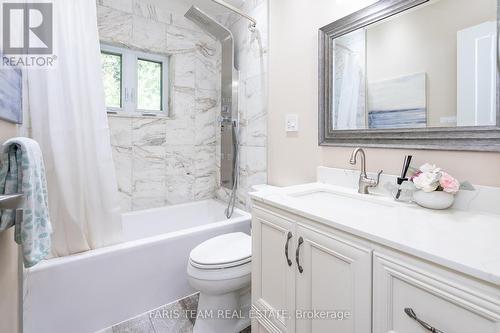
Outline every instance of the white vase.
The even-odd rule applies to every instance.
[[[452,206],[454,202],[454,195],[443,191],[425,192],[420,190],[413,193],[413,201],[419,205],[426,208],[440,210],[446,209]]]

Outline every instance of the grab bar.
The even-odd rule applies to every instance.
[[[16,193],[18,194],[0,195],[0,209],[21,209],[24,202],[24,195],[20,193]]]

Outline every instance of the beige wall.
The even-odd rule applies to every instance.
[[[427,73],[427,92],[428,126],[450,126],[450,124],[440,122],[441,117],[457,116],[457,31],[496,19],[496,0],[439,0],[416,8],[410,12],[394,17],[387,21],[367,28],[367,78],[370,83],[420,73]]]
[[[17,246],[14,241],[13,232],[13,228],[0,233],[0,332],[17,332],[18,301],[17,256]],[[16,136],[17,130],[16,126],[0,120],[0,144],[10,137]]]
[[[372,0],[271,0],[270,5],[270,66],[268,155],[269,183],[281,186],[313,181],[315,177],[316,167],[320,165],[344,168],[352,168],[348,163],[350,148],[318,147],[318,134],[317,99],[318,92],[317,77],[318,68],[317,57],[317,32],[320,27],[376,1]],[[500,153],[473,153],[416,151],[381,149],[369,149],[367,160],[369,172],[384,168],[386,173],[399,174],[404,154],[411,153],[415,154],[415,164],[431,161],[438,164],[463,181],[467,179],[476,184],[500,186]],[[288,112],[299,114],[299,133],[288,136],[285,131],[285,116]]]

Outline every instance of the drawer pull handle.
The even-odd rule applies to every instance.
[[[298,245],[296,251],[296,261],[298,268],[299,272],[302,273],[303,273],[303,268],[300,264],[300,248],[304,241],[302,237],[300,237],[298,241]]]
[[[416,321],[423,327],[427,330],[434,333],[445,333],[442,331],[437,329],[425,322],[418,318],[416,314],[412,308],[405,308],[404,311],[410,318]]]
[[[285,255],[288,265],[288,266],[292,266],[292,260],[290,259],[289,258],[288,250],[289,246],[289,242],[290,240],[293,236],[291,232],[288,232],[287,239],[285,245]]]

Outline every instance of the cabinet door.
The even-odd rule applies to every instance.
[[[294,292],[295,284],[293,254],[293,246],[295,242],[295,237],[293,230],[295,223],[289,218],[269,210],[254,207],[252,223],[252,306],[260,323],[264,323],[266,327],[273,327],[282,332],[294,332],[294,323],[289,317],[289,313],[294,310]],[[288,242],[288,256],[291,261],[287,260],[285,248]]]
[[[325,332],[338,333],[366,333],[371,331],[371,264],[371,250],[332,234],[309,229],[308,227],[298,225],[297,230],[298,242],[303,241],[298,248],[297,256],[303,272],[296,270],[296,331],[302,333],[321,333]]]
[[[428,268],[422,263],[412,264],[410,258],[401,258],[397,259],[384,254],[374,253],[374,333],[419,333],[428,332],[435,328],[436,332],[455,333],[500,333],[500,311],[499,300],[494,297],[492,293],[477,290],[465,284],[448,272],[446,279],[438,267]],[[423,327],[427,324],[428,328]]]

